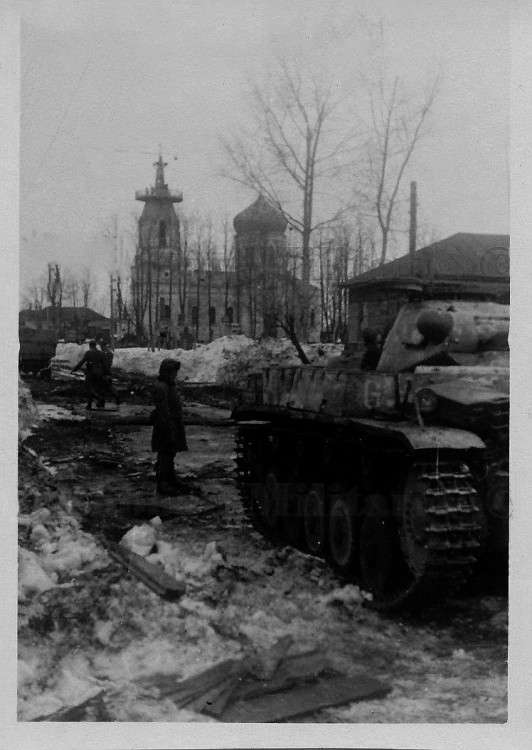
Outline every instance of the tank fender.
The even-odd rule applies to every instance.
[[[376,436],[380,435],[393,439],[398,439],[407,444],[412,450],[441,449],[453,449],[457,450],[482,449],[486,447],[482,439],[475,433],[462,429],[447,427],[439,427],[430,426],[422,427],[409,422],[402,422],[380,421],[353,418],[348,421],[370,434]]]

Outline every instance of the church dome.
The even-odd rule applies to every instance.
[[[250,232],[285,232],[288,223],[282,212],[272,204],[261,194],[260,194],[254,203],[235,216],[233,223],[235,230],[238,234]]]

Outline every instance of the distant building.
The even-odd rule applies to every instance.
[[[234,219],[235,238],[230,258],[211,257],[204,251],[199,262],[189,237],[187,247],[181,237],[180,221],[173,205],[182,201],[182,194],[169,189],[164,178],[164,163],[161,156],[154,165],[156,169],[155,186],[135,193],[135,198],[145,204],[138,222],[138,246],[132,269],[132,305],[138,336],[148,339],[151,333],[154,341],[188,348],[194,342],[207,342],[230,333],[243,333],[253,338],[276,335],[275,314],[283,311],[286,304],[292,302],[297,320],[300,314],[303,285],[291,272],[286,236],[287,222],[282,212],[261,195]],[[316,315],[311,312],[311,322],[316,336]],[[296,330],[301,330],[301,322],[296,320]]]
[[[36,330],[55,331],[58,339],[63,339],[68,342],[82,342],[88,338],[92,338],[109,340],[110,330],[110,320],[97,312],[86,307],[55,307],[48,306],[40,310],[23,310],[19,312],[19,328],[24,329]]]
[[[349,345],[355,347],[361,343],[363,329],[370,328],[382,334],[389,329],[402,305],[410,299],[419,295],[444,294],[447,298],[455,294],[463,298],[468,295],[505,302],[509,302],[509,235],[458,233],[416,251],[412,257],[408,254],[370,270],[350,280],[345,285],[349,291],[348,336]]]

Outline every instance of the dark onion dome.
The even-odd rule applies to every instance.
[[[233,223],[236,233],[259,232],[285,232],[288,223],[283,213],[261,194],[260,194],[254,203],[235,216]]]

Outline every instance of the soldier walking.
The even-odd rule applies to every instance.
[[[79,370],[85,365],[85,383],[87,398],[87,409],[92,410],[92,400],[96,398],[96,406],[102,408],[105,406],[104,381],[104,360],[103,353],[97,349],[96,343],[93,339],[89,344],[89,349],[78,363],[72,370],[73,373]]]
[[[156,471],[157,485],[157,491],[163,494],[172,495],[179,494],[174,464],[175,453],[188,450],[183,420],[181,399],[176,387],[177,374],[180,368],[180,361],[171,359],[164,359],[160,366],[158,380],[153,390],[153,400],[155,408],[152,413],[151,418],[153,429],[151,444],[152,451],[157,453]]]
[[[112,379],[112,367],[114,356],[114,354],[107,342],[103,342],[101,345],[101,350],[103,355],[104,367],[104,376],[103,376],[105,392],[114,398],[117,406],[120,406],[120,398],[117,391],[114,389]]]

